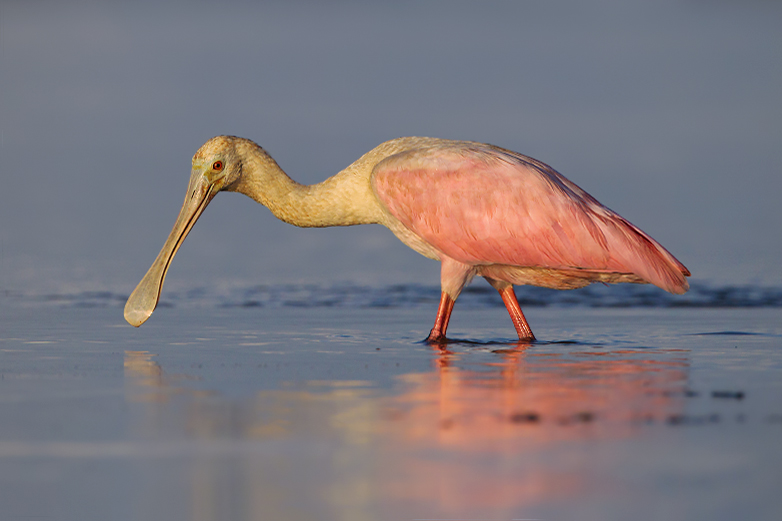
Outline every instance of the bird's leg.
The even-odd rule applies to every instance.
[[[466,284],[473,278],[476,273],[475,267],[457,261],[446,256],[441,256],[441,297],[434,326],[426,340],[427,343],[436,344],[443,344],[446,340],[445,336],[451,314],[456,299]]]
[[[430,333],[425,342],[433,344],[443,343],[445,340],[445,336],[452,310],[456,301],[443,291],[441,297],[434,325]]]
[[[519,305],[512,285],[508,285],[510,286],[499,292],[509,313],[520,340],[535,340],[535,337]]]
[[[510,283],[486,277],[486,279],[499,293],[508,311],[518,335],[519,340],[526,341],[535,340],[535,337],[518,303],[513,287]]]

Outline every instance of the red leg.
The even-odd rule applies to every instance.
[[[512,285],[508,285],[499,291],[503,301],[509,313],[520,340],[535,340],[535,337],[519,305]]]
[[[429,343],[441,343],[445,341],[445,336],[451,313],[453,309],[455,301],[447,293],[442,292],[437,314],[434,325],[429,335],[425,341]]]

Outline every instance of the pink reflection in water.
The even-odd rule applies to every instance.
[[[626,439],[637,435],[643,426],[681,411],[685,392],[687,360],[679,353],[655,351],[653,357],[638,350],[618,351],[590,350],[566,354],[531,352],[526,346],[498,353],[498,360],[478,369],[466,369],[463,362],[471,356],[444,352],[436,361],[432,372],[405,375],[406,392],[385,402],[380,459],[384,466],[380,487],[388,497],[406,504],[430,505],[442,514],[487,513],[510,515],[528,504],[545,500],[570,499],[589,492],[596,477],[593,470],[583,465],[582,450],[590,442]],[[621,489],[621,483],[599,483],[600,489]]]
[[[303,501],[312,508],[332,512],[325,518],[411,518],[472,516],[511,519],[544,502],[580,502],[594,493],[621,496],[623,484],[591,467],[595,452],[616,442],[642,437],[644,429],[684,410],[688,361],[684,352],[669,350],[550,349],[522,345],[496,352],[486,362],[486,354],[436,352],[431,371],[401,375],[398,389],[382,392],[363,381],[320,381],[258,392],[252,399],[230,400],[211,392],[187,391],[182,383],[193,378],[187,375],[167,375],[148,352],[126,352],[127,399],[146,408],[141,433],[177,432],[186,439],[234,441],[223,457],[195,457],[192,478],[192,510],[220,511],[219,504],[204,504],[204,497],[241,505],[246,517],[270,515],[286,519],[292,504]],[[302,450],[271,458],[266,452],[271,441],[295,442]],[[312,460],[313,447],[327,448],[330,454],[326,459]],[[226,487],[227,482],[242,483],[242,487]],[[177,394],[179,401],[167,400]]]

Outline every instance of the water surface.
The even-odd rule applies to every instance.
[[[457,340],[441,351],[422,344],[432,314],[419,308],[183,306],[162,308],[139,330],[123,324],[119,306],[10,305],[7,298],[2,307],[0,390],[0,496],[4,519],[490,519],[777,519],[782,508],[777,486],[782,480],[782,367],[780,309],[529,307],[526,313],[540,341],[526,345],[512,342],[513,329],[502,308],[457,307],[449,334]]]

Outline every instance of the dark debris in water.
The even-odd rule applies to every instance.
[[[743,391],[733,391],[721,390],[719,391],[712,391],[711,395],[713,399],[714,398],[719,399],[744,400],[745,395]]]
[[[531,412],[518,412],[511,415],[509,419],[511,423],[522,424],[536,424],[540,422],[540,415],[536,412],[529,411]]]
[[[741,390],[712,390],[708,395],[715,399],[735,400],[739,401],[743,400],[746,396],[745,392]],[[661,394],[668,397],[683,396],[687,398],[697,398],[701,396],[701,393],[695,390],[689,389],[681,391],[665,391]]]
[[[441,289],[436,285],[405,284],[377,287],[348,284],[321,285],[315,284],[280,284],[276,285],[236,286],[225,289],[198,287],[183,291],[164,291],[162,305],[183,306],[191,305],[225,307],[297,307],[396,308],[437,307]],[[596,284],[576,290],[562,291],[523,286],[515,288],[521,307],[571,306],[597,307],[736,308],[782,307],[782,288],[749,285],[716,287],[695,282],[688,293],[681,295],[671,295],[651,285],[624,284],[611,286]],[[123,307],[128,294],[105,291],[90,291],[34,295],[7,291],[0,294],[0,299],[13,301],[28,305],[55,305],[77,307]],[[460,308],[502,308],[503,304],[497,292],[489,286],[476,283],[466,288],[459,298]],[[740,331],[702,333],[705,334],[737,335],[746,334]]]

